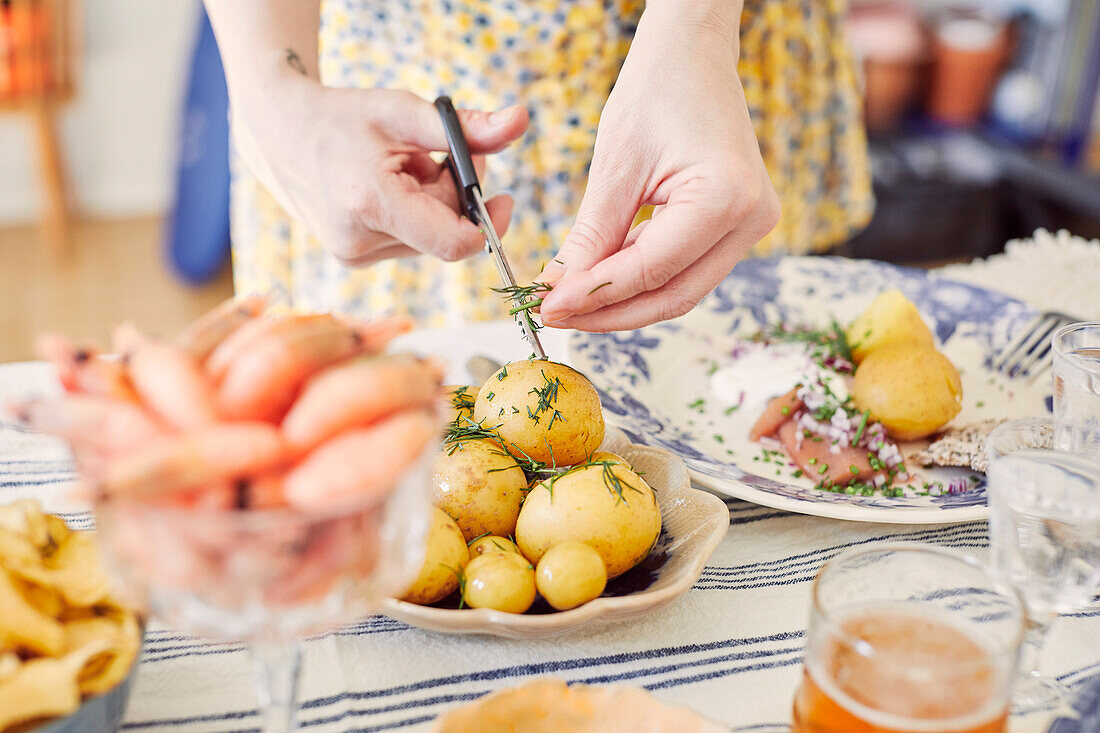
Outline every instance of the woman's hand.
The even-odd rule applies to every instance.
[[[377,89],[332,89],[306,79],[286,81],[291,88],[282,90],[260,106],[234,115],[234,135],[239,151],[253,172],[287,210],[303,221],[327,249],[346,265],[363,266],[380,260],[425,253],[451,262],[480,252],[484,242],[475,225],[460,215],[456,190],[448,170],[427,154],[448,147],[435,105],[407,92]],[[498,151],[521,135],[527,126],[526,109],[514,107],[491,114],[464,110],[459,113],[472,153],[483,154]],[[503,194],[488,201],[488,210],[498,232],[506,230],[512,207],[511,198]]]
[[[601,116],[588,185],[575,224],[560,251],[538,279],[555,285],[541,303],[541,318],[547,325],[593,331],[634,329],[686,313],[714,288],[751,247],[778,223],[779,203],[762,161],[737,73],[739,2],[700,0],[649,2],[643,15],[627,59]],[[641,205],[656,204],[652,219],[629,229]]]

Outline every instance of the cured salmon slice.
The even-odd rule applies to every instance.
[[[803,403],[797,396],[797,387],[786,394],[772,399],[753,426],[750,432],[750,439],[755,442],[761,438],[774,436],[782,424],[790,420],[793,415],[803,407]]]
[[[800,429],[794,421],[789,419],[778,426],[778,436],[792,460],[812,479],[838,485],[845,485],[855,481],[871,481],[877,473],[871,466],[866,448],[842,447],[837,454],[830,451],[831,446],[828,440],[815,441],[811,438],[804,438],[799,447],[797,439]]]

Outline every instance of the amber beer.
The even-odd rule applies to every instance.
[[[1006,730],[1008,711],[1005,676],[990,650],[943,614],[896,606],[865,609],[838,622],[839,631],[818,629],[817,637],[810,640],[802,684],[794,700],[793,733],[994,733]]]

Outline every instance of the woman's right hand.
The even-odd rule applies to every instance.
[[[424,253],[452,262],[478,253],[484,244],[476,226],[460,215],[456,190],[446,167],[434,161],[428,153],[447,149],[442,124],[434,105],[409,92],[380,89],[327,88],[310,78],[285,77],[234,102],[233,133],[237,149],[252,171],[288,212],[300,219],[333,255],[349,266],[365,266],[378,261]],[[517,106],[491,113],[460,109],[459,116],[476,163],[483,164],[483,154],[499,151],[522,135],[529,121],[525,108]],[[488,201],[488,210],[498,234],[507,229],[513,203],[508,195],[499,195]]]

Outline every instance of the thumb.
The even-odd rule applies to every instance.
[[[383,130],[396,140],[428,150],[446,151],[448,147],[441,119],[435,105],[409,92],[392,92],[384,104],[375,106],[375,115]],[[463,109],[457,112],[471,152],[477,154],[497,152],[521,136],[528,126],[529,117],[526,109],[518,104],[493,112]]]

